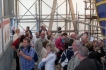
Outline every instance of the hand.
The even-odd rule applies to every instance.
[[[102,42],[100,42],[99,45],[99,47],[103,47]]]
[[[21,51],[20,50],[19,55],[23,56],[25,54]]]
[[[19,58],[19,51],[16,51],[18,56]]]

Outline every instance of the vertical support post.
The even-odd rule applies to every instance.
[[[77,22],[78,34],[80,33],[79,30],[79,23]],[[78,10],[78,15],[77,19],[79,22],[79,12]]]
[[[41,20],[42,22],[42,1],[44,0],[41,0],[40,3],[40,20],[39,29],[40,31]]]
[[[36,18],[36,30],[38,33],[39,29],[39,25],[37,15],[37,4],[36,2],[35,6]]]
[[[66,1],[66,15],[65,26],[65,31],[68,30],[68,26],[67,17],[68,16],[67,13],[68,11],[67,6],[68,8],[67,4],[67,0]]]
[[[74,9],[73,5],[72,0],[67,0],[69,1],[69,5],[72,18],[72,20],[76,20],[75,15]],[[73,22],[74,30],[75,28],[75,33],[78,34],[77,31],[77,26],[76,22]]]
[[[16,0],[16,21],[15,19],[16,23],[15,27],[18,28],[18,24],[19,20],[18,21],[19,9],[19,4],[18,0]]]
[[[91,0],[90,1],[90,25],[92,23],[91,18],[92,14],[91,11],[92,6],[91,8]],[[90,28],[90,35],[92,35],[91,32],[92,32],[91,29],[91,25]]]
[[[4,41],[3,36],[4,38],[3,31],[3,18],[1,18],[1,23],[2,35],[2,50],[4,53]]]
[[[52,30],[53,21],[55,12],[56,4],[57,4],[57,0],[54,0],[53,2],[51,14],[49,26],[49,30]]]
[[[57,18],[57,28],[58,26],[58,15],[59,14],[56,14]],[[57,13],[58,13],[58,9],[58,8],[57,9]],[[58,7],[58,3],[57,2],[57,6]]]
[[[90,40],[90,30],[91,26],[89,24],[88,26],[88,40]]]
[[[38,23],[39,21],[38,25],[39,23],[38,28],[39,26],[38,30],[40,30],[40,26],[41,20],[40,22],[41,18],[41,0],[38,0],[39,8],[39,19]]]
[[[69,22],[69,30],[71,30],[71,22]],[[69,20],[70,18],[70,9],[69,11]],[[69,34],[70,36],[70,31]]]

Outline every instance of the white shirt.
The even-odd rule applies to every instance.
[[[48,54],[47,57],[42,59],[42,62],[45,62],[45,70],[55,70],[55,63],[56,57],[55,53],[52,53],[52,52]]]
[[[37,39],[35,35],[32,40],[32,43],[35,44],[38,39],[38,37]]]
[[[15,33],[13,36],[13,43],[19,36],[19,34]]]

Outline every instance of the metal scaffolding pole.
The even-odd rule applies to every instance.
[[[68,0],[66,0],[66,15],[65,26],[65,31],[68,30],[68,24],[67,20],[68,14],[67,16],[68,10],[68,4],[67,6],[68,2],[67,4]]]

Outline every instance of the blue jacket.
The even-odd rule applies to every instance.
[[[74,52],[73,52],[71,47],[70,47],[64,51],[61,56],[60,59],[59,63],[62,63],[67,57],[68,61],[69,61],[74,54]]]

